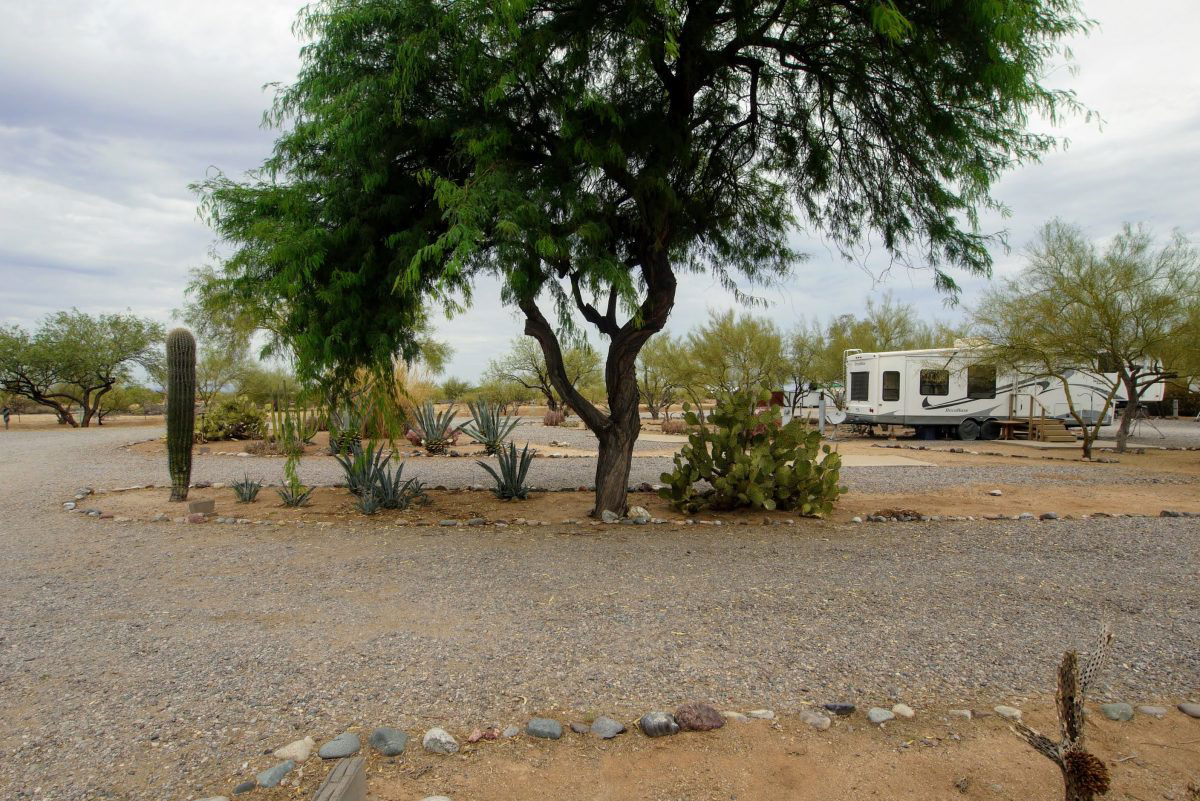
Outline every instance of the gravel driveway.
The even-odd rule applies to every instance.
[[[401,529],[383,532],[351,527],[325,530],[108,523],[63,513],[57,503],[78,485],[111,486],[162,479],[160,466],[115,447],[148,429],[0,433],[0,795],[4,799],[187,799],[222,793],[271,762],[262,752],[308,733],[321,741],[352,725],[398,724],[416,733],[438,723],[457,730],[481,721],[517,721],[533,712],[569,709],[625,713],[700,696],[730,707],[795,710],[802,701],[848,700],[870,705],[895,695],[912,704],[995,703],[1050,689],[1058,651],[1066,644],[1088,647],[1102,620],[1112,622],[1118,639],[1103,694],[1131,701],[1200,693],[1200,519],[1102,519],[1049,523],[841,525],[813,523],[795,527],[677,528]],[[200,458],[195,477],[215,480],[241,476],[243,459]],[[557,471],[589,468],[590,460],[538,460]],[[887,468],[867,468],[871,483],[885,482]]]

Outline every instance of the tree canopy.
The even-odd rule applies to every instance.
[[[1179,232],[1164,245],[1156,248],[1152,231],[1126,224],[1102,252],[1078,227],[1057,220],[1048,223],[1028,250],[1025,270],[987,292],[974,314],[974,335],[989,345],[991,356],[1027,373],[1059,378],[1070,393],[1067,379],[1072,372],[1081,371],[1109,384],[1109,405],[1121,388],[1127,401],[1117,434],[1118,451],[1123,451],[1140,398],[1149,386],[1174,372],[1173,363],[1185,364],[1194,356],[1200,332],[1195,326],[1196,310],[1200,305],[1200,255]],[[1084,448],[1087,454],[1091,440],[1085,437]]]
[[[104,314],[93,316],[73,309],[46,316],[32,335],[18,325],[0,329],[0,389],[53,409],[61,421],[69,425],[87,427],[98,411],[102,398],[120,382],[129,381],[133,365],[152,366],[157,356],[156,346],[165,337],[161,324],[129,314]],[[72,409],[78,405],[81,414],[78,420]]]
[[[948,4],[941,0],[618,1],[326,0],[303,11],[297,27],[308,38],[297,81],[279,94],[269,118],[284,129],[263,169],[241,181],[217,174],[198,185],[208,220],[234,251],[222,266],[226,289],[243,298],[282,297],[279,313],[303,372],[350,371],[354,365],[415,352],[415,330],[431,306],[459,312],[469,301],[478,275],[498,275],[504,300],[523,312],[526,332],[539,342],[557,390],[600,440],[596,509],[623,511],[630,455],[638,431],[635,361],[640,348],[669,320],[679,275],[708,270],[733,291],[787,272],[800,257],[788,237],[801,224],[848,249],[873,237],[894,257],[929,265],[938,288],[955,290],[952,268],[988,272],[990,237],[978,228],[978,210],[998,206],[990,191],[1003,170],[1038,157],[1055,140],[1027,129],[1028,116],[1075,109],[1074,97],[1040,84],[1065,37],[1086,28],[1074,0],[994,0]],[[559,338],[582,322],[610,341],[605,367],[606,409],[593,404],[569,384]]]

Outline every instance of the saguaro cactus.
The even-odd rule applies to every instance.
[[[1109,787],[1109,774],[1103,762],[1084,749],[1084,698],[1093,679],[1102,667],[1112,640],[1112,633],[1105,627],[1096,650],[1081,664],[1076,651],[1065,651],[1059,670],[1057,701],[1060,724],[1060,738],[1057,742],[1018,721],[1012,728],[1024,740],[1058,766],[1064,778],[1064,801],[1093,801],[1095,796],[1105,794]]]
[[[189,331],[181,328],[170,331],[166,340],[167,380],[167,436],[168,466],[172,484],[171,501],[183,501],[187,499],[192,463],[192,450],[194,438],[195,398],[195,359],[196,347],[194,338]]]

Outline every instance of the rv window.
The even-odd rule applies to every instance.
[[[897,371],[884,371],[882,374],[882,401],[898,401],[900,397],[900,373]]]
[[[967,396],[972,399],[995,399],[996,381],[996,369],[994,365],[972,365],[967,367]]]
[[[919,374],[920,386],[920,394],[926,396],[945,396],[949,394],[949,384],[950,374],[948,370],[932,369],[922,369]]]
[[[850,400],[855,401],[867,401],[869,398],[869,372],[865,371],[850,373]]]

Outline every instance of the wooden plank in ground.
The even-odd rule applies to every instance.
[[[342,758],[324,781],[314,797],[313,801],[365,801],[366,795],[365,766],[365,757]]]

